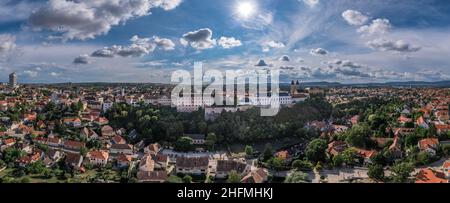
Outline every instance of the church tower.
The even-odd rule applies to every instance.
[[[290,94],[293,95],[298,94],[298,89],[299,81],[295,82],[293,79],[291,83],[291,87]]]

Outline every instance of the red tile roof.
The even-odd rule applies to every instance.
[[[439,140],[436,138],[426,138],[428,139],[423,139],[419,141],[419,147],[422,151],[423,150],[430,148],[436,148],[439,144]]]
[[[434,171],[431,169],[423,169],[416,175],[416,179],[415,183],[448,183],[449,181],[445,178],[445,174],[441,172]]]

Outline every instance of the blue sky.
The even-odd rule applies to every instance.
[[[172,72],[179,69],[192,70],[194,62],[202,61],[206,69],[232,70],[281,69],[281,80],[322,81],[350,83],[400,81],[431,81],[450,80],[450,36],[450,2],[438,0],[245,0],[215,1],[211,0],[2,0],[0,7],[0,81],[6,81],[8,73],[15,72],[19,75],[19,83],[49,82],[169,82]]]

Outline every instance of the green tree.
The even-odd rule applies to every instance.
[[[29,174],[42,174],[40,173],[44,172],[45,166],[42,161],[38,161],[33,163],[32,163],[27,166],[26,168],[26,172]]]
[[[245,152],[247,156],[252,156],[253,154],[253,150],[252,146],[247,145],[245,148]]]
[[[29,177],[25,177],[23,178],[22,178],[20,182],[23,183],[30,183],[31,181]]]
[[[241,179],[241,177],[239,173],[234,170],[232,170],[228,175],[227,183],[240,183]]]
[[[341,154],[343,162],[344,163],[349,166],[351,166],[355,165],[355,161],[358,157],[357,153],[354,148],[349,148],[345,150],[343,150],[345,151]]]
[[[169,176],[166,182],[169,183],[183,183],[183,179],[181,179],[181,178],[177,176],[172,175],[170,176]]]
[[[215,133],[209,133],[206,138],[206,139],[205,143],[208,149],[210,150],[214,150],[215,145],[217,141],[217,137]]]
[[[192,183],[193,179],[191,176],[187,175],[185,175],[182,180],[183,180],[183,183]]]
[[[296,171],[288,175],[284,182],[287,183],[306,183],[310,182],[306,173],[298,171]]]
[[[306,171],[311,171],[314,167],[312,163],[310,161],[306,160],[296,160],[292,163],[292,167],[299,169],[297,170]]]
[[[378,164],[374,164],[369,166],[368,175],[371,178],[375,180],[383,180],[384,176],[384,170],[382,165]]]
[[[391,177],[393,182],[398,183],[407,183],[410,181],[409,179],[411,175],[411,174],[414,170],[414,168],[413,164],[406,162],[402,162],[395,164],[392,168],[392,173]]]
[[[86,156],[89,151],[86,147],[81,147],[80,149],[80,153],[82,156]]]
[[[370,136],[371,135],[371,131],[367,125],[361,124],[360,124],[353,126],[346,134],[346,142],[350,144],[351,146],[360,147],[366,147]]]
[[[424,165],[428,164],[432,161],[432,157],[431,156],[428,152],[424,151],[422,151],[417,154],[417,158],[416,163],[419,165]]]
[[[11,147],[12,148],[7,148],[3,153],[3,160],[7,163],[11,163],[13,162],[20,157],[26,154],[22,151]]]
[[[339,155],[333,156],[332,161],[334,166],[337,167],[341,167],[344,162],[344,160],[341,154],[337,154]]]
[[[273,157],[271,158],[270,158],[267,162],[269,166],[277,170],[281,170],[284,169],[285,165],[284,160],[281,159],[277,157]]]
[[[180,151],[185,152],[193,150],[194,147],[192,138],[188,137],[182,137],[178,139],[175,144],[175,149],[176,151]]]
[[[272,148],[268,143],[265,147],[265,149],[263,153],[263,161],[266,161],[273,157],[274,151],[273,153]]]
[[[306,148],[305,153],[305,154],[308,159],[309,160],[314,162],[321,161],[325,160],[326,156],[325,151],[327,148],[327,144],[325,140],[321,139],[316,139],[312,141],[311,141]]]

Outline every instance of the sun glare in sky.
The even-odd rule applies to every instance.
[[[250,17],[254,15],[255,14],[257,9],[255,4],[253,2],[247,1],[243,1],[245,2],[239,2],[237,6],[237,12],[240,17],[245,19]]]

